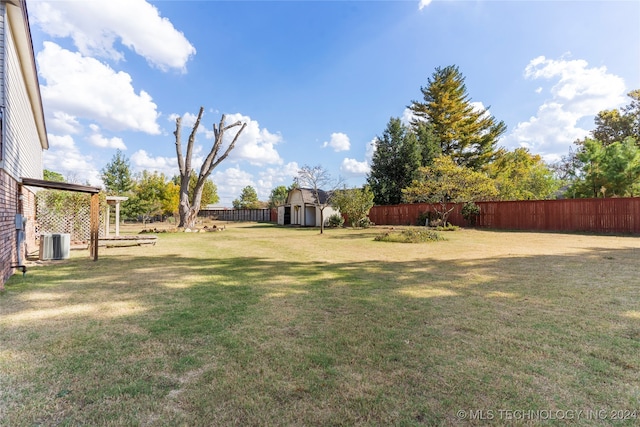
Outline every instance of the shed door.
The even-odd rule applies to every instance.
[[[289,206],[285,206],[284,211],[284,225],[290,225],[291,223],[291,207]]]

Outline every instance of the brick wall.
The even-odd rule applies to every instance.
[[[16,244],[15,216],[18,211],[18,185],[16,181],[7,174],[4,170],[0,169],[0,269],[0,289],[2,289],[7,279],[13,274],[14,270],[10,266],[17,261]]]
[[[38,250],[35,237],[35,212],[36,214],[35,194],[23,187],[22,190],[22,199],[19,198],[20,187],[17,182],[4,171],[0,169],[0,289],[3,289],[5,283],[8,279],[16,270],[10,266],[17,264],[18,259],[17,254],[17,234],[15,226],[15,215],[20,212],[27,218],[25,234],[25,239],[26,245],[22,247],[21,257],[23,264],[27,254]]]

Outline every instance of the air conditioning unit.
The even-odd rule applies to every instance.
[[[70,250],[70,234],[60,234],[53,233],[49,234],[42,234],[40,238],[40,260],[60,260],[69,258]]]

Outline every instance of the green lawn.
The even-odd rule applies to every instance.
[[[447,240],[423,244],[385,243],[372,240],[383,229],[324,231],[248,223],[228,225],[224,232],[160,234],[157,246],[101,249],[99,262],[90,261],[87,251],[73,251],[71,259],[30,268],[26,276],[14,275],[0,295],[0,426],[60,425],[188,425],[486,425],[526,424],[541,418],[570,418],[566,420],[545,420],[549,424],[603,425],[616,416],[630,418],[620,424],[637,426],[640,415],[640,237],[626,237],[463,230],[443,233]]]

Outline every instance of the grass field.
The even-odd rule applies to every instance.
[[[374,242],[373,237],[383,230],[328,229],[322,236],[316,230],[248,223],[228,225],[224,232],[160,234],[156,247],[100,248],[100,261],[92,262],[87,251],[73,251],[71,259],[31,268],[25,277],[14,275],[0,295],[0,426],[73,425],[207,426],[212,425],[506,425],[534,423],[596,425],[608,424],[637,425],[640,411],[640,237],[628,237],[465,230],[443,233],[447,240],[424,244]]]

